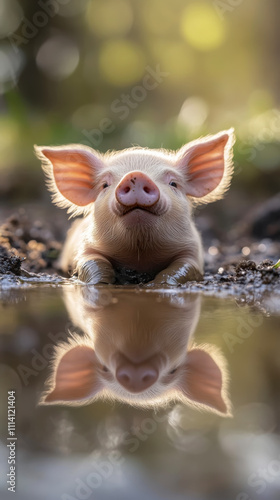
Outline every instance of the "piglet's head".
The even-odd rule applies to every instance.
[[[160,202],[161,193],[157,184],[163,182],[171,189],[176,190],[181,194],[192,198],[199,202],[205,202],[214,201],[222,197],[230,182],[232,173],[232,148],[234,141],[233,129],[221,133],[194,141],[182,147],[177,153],[136,148],[110,154],[104,156],[89,147],[78,145],[47,147],[35,147],[36,154],[41,160],[48,179],[48,185],[54,196],[54,202],[65,208],[71,212],[80,213],[84,212],[90,204],[95,202],[108,188],[112,187],[118,203],[123,206],[130,207],[137,205],[149,208]],[[136,185],[138,196],[133,196],[132,188]]]
[[[146,406],[165,403],[170,400],[180,400],[185,404],[218,413],[225,416],[230,415],[230,402],[226,390],[227,382],[222,356],[216,362],[217,352],[213,358],[213,348],[208,346],[209,352],[206,345],[202,348],[197,347],[187,352],[181,365],[167,375],[162,375],[159,361],[156,355],[148,360],[136,365],[119,353],[116,363],[114,375],[101,363],[93,349],[86,345],[77,345],[64,352],[56,364],[55,370],[49,383],[49,389],[42,395],[41,404],[61,404],[76,406],[90,403],[99,398],[107,398],[127,402],[133,405]],[[145,396],[151,388],[150,396]]]
[[[74,290],[65,290],[64,295],[71,322],[84,332],[83,336],[72,332],[66,342],[58,344],[51,364],[52,368],[41,403],[46,404],[80,405],[89,404],[99,399],[108,399],[142,407],[164,406],[168,401],[180,401],[184,404],[229,416],[231,405],[228,393],[227,361],[214,345],[194,345],[193,336],[199,320],[201,296],[180,296],[177,301],[165,294],[134,294],[130,292],[110,292],[98,291],[92,287],[79,287]]]
[[[187,237],[194,242],[191,213],[191,204],[196,203],[204,203],[217,200],[222,197],[229,185],[232,173],[232,147],[234,140],[233,129],[189,143],[182,147],[177,153],[160,150],[133,148],[103,155],[88,147],[71,145],[62,147],[36,147],[36,153],[42,161],[54,202],[74,215],[89,214],[94,217],[94,223],[90,227],[94,234],[94,240],[100,250],[118,262],[125,262],[127,267],[135,268],[139,263],[135,261],[140,251],[142,256],[141,267],[147,271],[155,271],[155,262],[151,260],[151,255],[157,255],[157,264],[159,268],[170,260],[170,256],[185,251]],[[192,243],[187,245],[189,253],[198,254]]]

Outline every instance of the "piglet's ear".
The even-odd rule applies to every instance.
[[[231,129],[218,134],[194,141],[183,147],[179,150],[177,158],[176,167],[183,171],[187,182],[186,194],[197,199],[198,202],[206,202],[215,201],[221,198],[226,190],[229,186],[231,179],[233,170],[232,165],[232,147],[234,143],[234,131]]]
[[[230,415],[230,406],[225,387],[226,383],[224,370],[219,366],[210,354],[203,349],[199,348],[195,348],[187,353],[187,357],[185,371],[178,384],[179,388],[183,395],[185,395],[189,401],[193,402],[225,415]]]
[[[56,147],[41,147],[35,146],[35,151],[38,158],[42,161],[42,165],[48,179],[48,187],[53,192],[53,201],[63,208],[68,207],[72,212],[81,213],[87,205],[95,201],[97,194],[95,187],[96,177],[103,167],[103,163],[97,152],[90,148],[73,145],[68,146]],[[81,206],[80,210],[76,208]]]
[[[97,368],[98,362],[94,350],[87,346],[76,346],[65,353],[60,360],[54,374],[53,386],[42,399],[41,404],[58,403],[78,404],[95,396],[102,389],[102,385],[98,378]]]

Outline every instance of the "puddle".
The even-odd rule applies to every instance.
[[[32,285],[26,280],[24,288],[2,287],[0,311],[1,435],[1,499],[9,498],[7,479],[9,454],[16,453],[16,492],[21,500],[88,499],[101,500],[176,499],[222,500],[280,499],[280,357],[279,320],[275,298],[267,295],[265,307],[251,306],[239,298],[218,299],[178,289],[157,291],[143,288],[74,286],[73,282]],[[7,417],[8,402],[16,407],[16,425],[10,418],[9,436]],[[271,305],[271,313],[263,313]]]

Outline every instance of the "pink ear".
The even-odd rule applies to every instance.
[[[94,350],[86,346],[78,346],[69,350],[61,359],[57,368],[55,376],[55,387],[47,395],[44,400],[45,403],[60,401],[81,401],[94,396],[102,388],[96,372],[97,359]]]
[[[217,198],[221,195],[228,186],[232,172],[231,164],[232,152],[232,147],[234,140],[233,129],[204,139],[195,141],[185,146],[179,150],[176,166],[185,173],[187,180],[187,187],[186,194],[193,197],[201,198],[209,194],[221,184],[222,180],[226,180],[223,187],[223,191],[219,194]]]
[[[36,145],[35,150],[37,155],[43,162],[44,169],[50,180],[50,189],[55,192],[55,186],[51,185],[53,180],[57,189],[62,196],[73,204],[83,207],[95,201],[97,195],[94,189],[96,174],[103,168],[103,164],[101,160],[93,150],[75,146],[63,147],[37,147]],[[51,176],[50,168],[53,174]]]
[[[227,405],[223,397],[222,390],[223,383],[221,370],[211,356],[205,351],[201,349],[193,349],[187,353],[186,370],[179,383],[179,388],[185,395],[189,399],[193,401],[207,406],[224,414],[228,413]]]

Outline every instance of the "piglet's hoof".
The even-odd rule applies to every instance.
[[[163,285],[176,286],[184,284],[189,281],[201,281],[202,277],[201,273],[195,268],[190,265],[186,264],[180,267],[175,267],[171,266],[158,274],[152,283],[156,285]]]
[[[86,262],[82,265],[78,271],[78,278],[85,283],[94,285],[101,284],[115,284],[115,274],[113,269],[110,263],[100,259],[101,260],[91,260]]]

